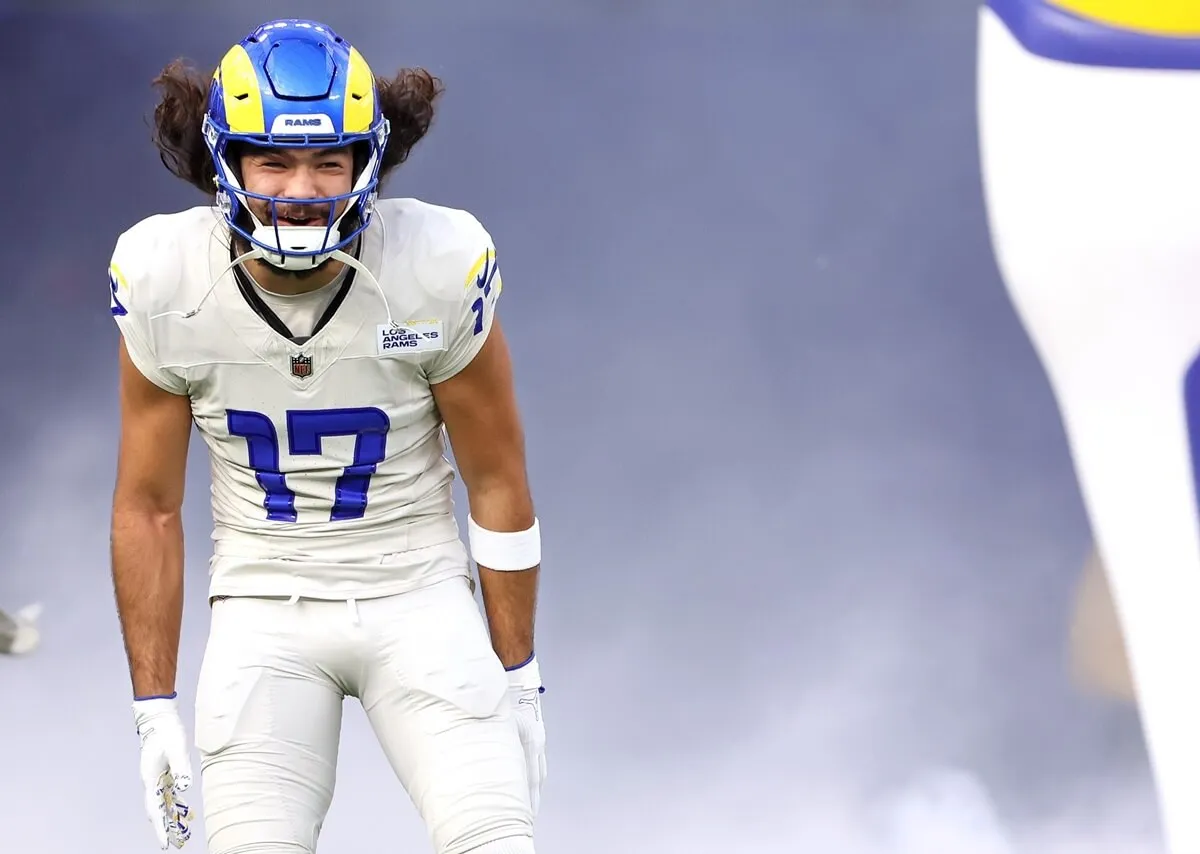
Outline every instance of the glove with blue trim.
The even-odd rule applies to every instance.
[[[533,654],[526,662],[508,670],[509,682],[509,695],[512,702],[521,742],[525,752],[532,813],[536,816],[540,806],[540,791],[546,776],[547,767],[545,750],[546,746],[546,735],[542,713],[541,694],[545,692],[536,658]]]
[[[192,774],[188,741],[183,723],[179,716],[176,695],[135,700],[133,708],[137,730],[141,742],[140,774],[145,793],[145,810],[154,829],[160,849],[165,850],[169,847],[182,848],[190,837],[190,808],[178,797],[191,786]]]

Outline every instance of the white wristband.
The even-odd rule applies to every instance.
[[[531,527],[525,531],[513,532],[495,532],[479,526],[472,517],[468,515],[468,540],[472,558],[480,565],[488,569],[499,571],[522,571],[538,566],[541,561],[540,525],[536,517]]]

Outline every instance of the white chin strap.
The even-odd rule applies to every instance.
[[[269,260],[268,253],[262,247],[254,246],[246,252],[231,260],[213,280],[195,307],[187,311],[179,310],[166,311],[151,316],[150,320],[171,316],[175,316],[187,320],[197,315],[222,278],[237,266],[253,259]],[[333,258],[352,268],[362,275],[378,293],[383,303],[387,324],[391,329],[399,326],[394,319],[387,299],[387,295],[379,281],[365,264],[342,250],[334,250],[314,258]],[[306,264],[301,269],[308,267],[309,257],[300,257]],[[324,233],[324,228],[308,228],[314,230]],[[287,260],[296,260],[293,256]],[[294,266],[286,269],[296,269]]]

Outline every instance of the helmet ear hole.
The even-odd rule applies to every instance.
[[[249,149],[246,143],[239,140],[230,140],[226,146],[225,151],[225,161],[227,166],[238,182],[244,186],[244,177],[242,173],[242,159]]]
[[[371,142],[363,140],[353,144],[352,148],[353,156],[353,181],[357,182],[363,171],[366,167],[370,159],[371,153]]]

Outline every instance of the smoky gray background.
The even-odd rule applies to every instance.
[[[172,57],[188,56],[206,70],[257,22],[284,15],[320,17],[358,45],[378,73],[424,64],[448,84],[436,127],[386,190],[474,211],[496,238],[507,285],[500,309],[512,342],[546,555],[537,647],[548,687],[549,764],[538,851],[580,854],[761,851],[842,854],[1157,852],[1158,824],[1136,713],[1071,689],[1063,666],[1071,590],[1090,538],[1045,376],[1007,301],[989,246],[978,175],[974,105],[975,6],[958,0],[840,0],[836,5],[760,0],[525,0],[404,4],[213,2],[191,11],[145,14],[141,2],[0,3],[5,35],[3,109],[9,127],[0,322],[4,550],[0,603],[45,602],[44,646],[30,658],[0,659],[0,850],[36,854],[155,850],[141,806],[129,688],[108,575],[108,515],[117,433],[115,346],[104,269],[117,234],[146,215],[204,203],[160,166],[144,122],[155,100],[147,82]],[[428,851],[424,832],[353,702],[348,708],[337,791],[322,851]],[[187,719],[207,627],[208,479],[203,447],[196,441],[187,498],[188,594],[179,682]],[[981,806],[952,773],[991,793]],[[205,850],[202,823],[188,849]]]

